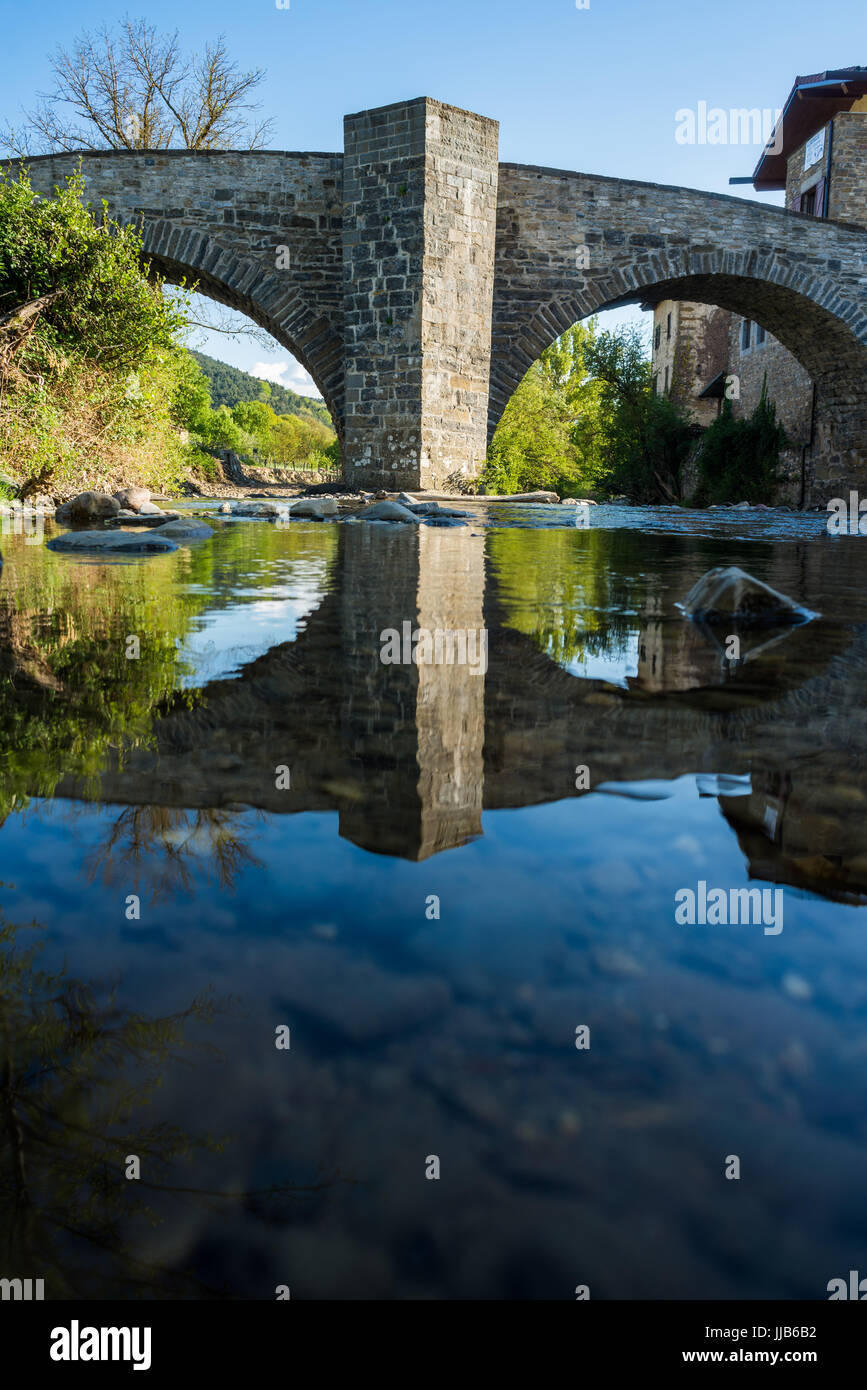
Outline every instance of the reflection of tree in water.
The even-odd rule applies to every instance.
[[[86,860],[88,880],[94,882],[99,876],[107,886],[122,886],[133,892],[147,887],[151,903],[169,900],[181,893],[192,894],[196,872],[211,870],[221,890],[232,891],[242,868],[262,866],[242,837],[247,830],[237,812],[222,808],[183,809],[156,805],[125,807],[113,823],[105,843]],[[261,823],[264,817],[255,812],[256,821]]]
[[[194,1202],[224,1213],[229,1203],[252,1204],[263,1219],[285,1221],[285,1206],[297,1197],[345,1181],[335,1172],[308,1186],[278,1183],[261,1191],[214,1191],[169,1180],[178,1162],[221,1151],[224,1143],[209,1135],[193,1136],[164,1121],[136,1127],[133,1116],[151,1102],[169,1067],[196,1050],[219,1056],[214,1046],[190,1043],[185,1035],[189,1026],[211,1024],[219,1011],[210,995],[201,996],[177,1013],[154,1019],[120,1008],[106,986],[43,971],[35,962],[39,947],[22,948],[17,941],[18,928],[0,917],[0,1278],[44,1278],[47,1298],[204,1297],[220,1294],[191,1273],[138,1258],[131,1247],[129,1229],[136,1223],[160,1224],[166,1198]],[[142,1160],[142,1178],[127,1180],[124,1160],[133,1153]]]
[[[498,585],[498,597],[503,606],[505,626],[523,633],[554,662],[565,666],[592,656],[615,655],[624,651],[648,596],[649,581],[643,570],[640,533],[577,528],[545,531],[527,528],[497,531],[489,538],[489,554]]]

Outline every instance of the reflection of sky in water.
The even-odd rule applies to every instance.
[[[867,624],[867,590],[855,547],[808,555],[756,547],[611,537],[591,559],[614,577],[610,597],[577,590],[567,613],[561,597],[587,547],[528,546],[499,557],[505,618],[524,625],[500,633],[515,661],[493,660],[486,681],[486,723],[465,723],[467,787],[479,776],[482,836],[418,862],[360,847],[398,841],[414,853],[441,790],[435,778],[421,807],[419,765],[437,772],[459,685],[445,686],[439,727],[425,705],[392,714],[353,674],[347,614],[363,617],[380,531],[348,573],[315,556],[260,558],[251,526],[249,552],[213,544],[215,564],[205,603],[181,649],[194,684],[227,674],[307,629],[297,652],[313,705],[291,789],[275,800],[271,751],[250,711],[292,707],[295,685],[278,673],[263,695],[232,683],[216,731],[179,717],[165,748],[164,780],[137,751],[128,807],[36,799],[0,824],[0,905],[11,920],[45,924],[44,968],[119,981],[118,1005],[154,1015],[182,1008],[206,989],[239,1001],[207,1037],[222,1053],[213,1064],[169,1066],[148,1120],[232,1137],[203,1167],[172,1174],[186,1188],[259,1187],[286,1173],[301,1180],[335,1165],[360,1182],[271,1224],[254,1207],[190,1208],[159,1247],[136,1244],[137,1256],[179,1252],[241,1297],[266,1298],[288,1277],[294,1297],[568,1297],[580,1278],[596,1297],[824,1298],[827,1279],[863,1265],[867,1220],[863,1182],[867,1049],[867,942],[862,909],[783,885],[784,927],[676,925],[675,894],[702,881],[727,890],[769,885],[775,872],[806,872],[833,886],[863,842],[862,646],[814,674],[827,724],[801,728],[818,703],[816,689],[780,694],[781,744],[755,697],[724,721],[678,698],[693,673],[679,620],[659,628],[672,704],[596,691],[545,666],[537,647],[554,631],[603,648],[565,666],[572,676],[624,685],[637,672],[640,612],[666,613],[704,569],[726,560],[781,566],[777,584],[819,609]],[[594,793],[557,800],[594,749],[607,770]],[[443,1155],[445,1180],[435,1194],[420,1174],[428,1151]],[[746,1181],[722,1189],[722,1156],[740,1153]],[[726,524],[764,535],[774,519],[739,513]],[[260,765],[275,814],[252,812]],[[591,1052],[579,1057],[573,1031],[583,1021],[594,1030]],[[292,1026],[291,1055],[274,1051],[274,1025]],[[706,513],[682,523],[722,532],[724,517]],[[665,591],[645,596],[632,581],[646,571]],[[141,920],[126,920],[126,895],[141,894]],[[321,600],[333,583],[344,583],[343,606]],[[456,541],[443,539],[439,563],[448,571]],[[813,534],[824,519],[805,517],[790,524]],[[435,921],[424,910],[432,893],[442,905]],[[749,750],[765,741],[769,767]]]
[[[625,640],[615,640],[602,651],[573,658],[564,665],[569,674],[588,679],[598,679],[626,687],[628,678],[637,676],[640,636],[640,632],[637,628],[629,632]]]
[[[305,620],[321,603],[327,580],[327,561],[297,561],[293,563],[290,584],[248,584],[236,592],[241,601],[224,608],[211,609],[197,616],[179,650],[187,670],[179,682],[188,687],[237,674],[241,667],[261,656],[275,645],[295,640]]]
[[[260,1184],[298,1161],[336,1163],[365,1185],[334,1193],[310,1216],[271,1227],[251,1212],[224,1212],[208,1230],[209,1260],[225,1246],[237,1295],[257,1297],[286,1270],[312,1296],[358,1296],[359,1268],[369,1271],[368,1297],[464,1292],[509,1296],[508,1269],[517,1261],[531,1295],[561,1298],[575,1261],[597,1296],[823,1297],[826,1279],[858,1264],[867,1215],[859,1179],[867,941],[852,911],[785,886],[785,928],[775,937],[756,927],[678,927],[673,894],[699,879],[736,888],[750,883],[743,854],[715,799],[699,796],[692,775],[656,787],[665,799],[596,794],[529,808],[484,813],[482,839],[422,863],[384,859],[340,838],[335,814],[233,815],[228,826],[252,851],[229,893],[215,883],[204,837],[193,836],[190,890],[151,903],[173,834],[158,836],[137,866],[92,873],[121,808],[38,802],[5,822],[4,908],[17,921],[35,918],[49,926],[46,968],[74,959],[76,976],[121,976],[120,1005],[167,1013],[209,985],[240,1004],[219,1022],[220,1063],[170,1070],[158,1105],[160,1119],[236,1136],[207,1176],[212,1185]],[[449,1169],[449,1202],[433,1209],[400,1177],[440,1150]],[[750,1183],[720,1206],[722,1155],[741,1153]],[[283,1062],[264,1038],[284,1020],[293,1026],[291,1056]],[[577,1021],[593,1029],[591,1053],[579,1058],[571,1039]],[[124,893],[143,892],[141,922],[124,920]],[[444,904],[440,920],[427,921],[423,905],[431,892]],[[477,1243],[486,1251],[481,1274],[469,1253]],[[418,1268],[404,1255],[407,1241],[420,1249]],[[186,1239],[193,1249],[202,1229],[192,1219]]]

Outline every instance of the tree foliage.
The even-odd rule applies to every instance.
[[[683,495],[683,471],[696,431],[686,412],[665,396],[655,393],[644,338],[639,329],[627,328],[617,333],[602,333],[589,347],[585,365],[600,387],[600,424],[606,467],[605,490],[610,494],[624,493],[638,503],[679,502]]]
[[[35,194],[24,171],[0,177],[0,340],[0,462],[17,478],[26,479],[47,471],[61,489],[86,477],[90,485],[112,490],[134,466],[137,480],[159,491],[171,485],[184,469],[183,452],[171,414],[171,404],[182,368],[183,299],[170,301],[162,294],[159,277],[147,274],[138,233],[109,219],[104,207],[99,218],[84,203],[82,177],[73,175],[50,199]],[[13,327],[4,337],[3,322]]]
[[[767,502],[772,500],[777,482],[780,453],[788,442],[784,429],[776,419],[776,406],[768,399],[765,381],[760,399],[751,415],[746,418],[735,418],[730,401],[725,400],[720,414],[703,435],[696,459],[698,478],[695,501],[701,505],[742,501]]]
[[[601,437],[599,427],[600,391],[587,370],[587,355],[595,337],[596,325],[594,320],[576,325],[549,346],[529,369],[507,405],[489,449],[484,477],[485,488],[490,492],[508,493],[544,488],[562,492],[587,492],[596,486],[602,467]]]
[[[327,426],[332,426],[331,417],[327,407],[321,400],[297,393],[277,382],[269,382],[195,350],[192,354],[209,381],[213,406],[226,405],[230,408],[243,401],[263,401],[270,404],[277,415],[296,415],[303,419],[314,419]]]

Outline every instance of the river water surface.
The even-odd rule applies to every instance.
[[[558,508],[475,504],[460,527],[212,520],[215,536],[167,555],[106,563],[4,535],[0,606],[0,996],[2,1277],[45,1277],[46,1297],[274,1299],[282,1286],[295,1298],[573,1298],[580,1285],[594,1298],[827,1298],[827,1281],[867,1267],[867,703],[867,542],[826,534],[823,515],[597,508],[584,528]],[[755,638],[735,664],[675,606],[704,571],[737,563],[817,615],[773,642]],[[403,625],[487,634],[486,661],[472,664],[383,664],[383,632]],[[710,888],[779,890],[777,924],[679,924],[676,893]]]

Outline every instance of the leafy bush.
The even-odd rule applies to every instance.
[[[576,325],[547,348],[527,372],[507,404],[488,451],[482,484],[489,493],[511,493],[543,489],[566,493],[585,493],[594,489],[602,472],[601,438],[598,426],[599,389],[587,370],[587,355],[595,335],[595,320]]]
[[[161,293],[161,281],[144,273],[139,233],[85,207],[81,175],[74,176],[49,199],[35,194],[25,171],[13,178],[0,173],[0,314],[11,314],[36,300],[45,300],[25,330],[7,336],[0,401],[0,462],[19,481],[46,468],[59,492],[86,486],[108,489],[132,479],[159,491],[172,487],[184,471],[185,457],[170,410],[186,356],[178,342],[184,323],[184,300],[171,302]]]
[[[730,400],[724,400],[722,412],[705,432],[696,458],[698,479],[694,501],[699,505],[742,501],[771,503],[778,480],[780,452],[788,443],[785,431],[776,419],[776,406],[767,397],[765,381],[760,399],[749,418],[734,418]]]
[[[608,495],[624,493],[637,503],[676,502],[683,497],[683,471],[696,430],[691,420],[678,405],[653,390],[651,368],[642,334],[636,329],[626,329],[617,334],[604,333],[587,349],[586,366],[600,384],[600,427],[607,467],[604,486]]]

